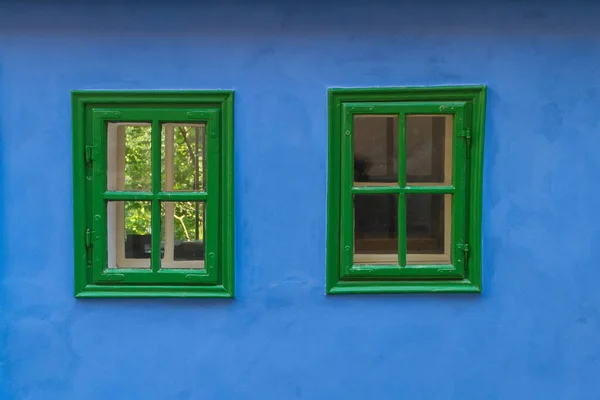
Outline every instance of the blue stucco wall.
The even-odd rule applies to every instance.
[[[84,4],[0,1],[0,399],[470,399],[600,399],[600,272],[599,261],[600,151],[600,6],[581,2],[383,2],[259,2],[194,5],[175,1],[124,5],[108,2]],[[74,300],[73,289],[70,90],[76,89],[236,89],[235,176],[236,300]],[[333,86],[428,85],[437,84],[489,84],[483,203],[483,295],[325,296],[327,130],[326,89]]]

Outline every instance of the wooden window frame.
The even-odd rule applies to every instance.
[[[327,294],[364,293],[457,292],[481,293],[481,209],[486,86],[446,86],[439,87],[359,88],[335,88],[328,91],[329,133],[327,256]],[[406,161],[404,153],[405,116],[410,114],[453,115],[452,185],[430,186],[422,183],[407,185],[406,180]],[[443,205],[445,210],[452,209],[451,263],[440,265],[430,262],[418,264],[407,263],[405,225],[405,195],[410,193],[433,194],[452,194],[452,203]],[[353,115],[399,115],[399,139],[398,182],[389,184],[356,184],[353,179]],[[352,199],[355,194],[375,194],[399,194],[398,221],[398,265],[388,265],[385,255],[379,263],[356,264],[353,239],[354,232]]]
[[[114,186],[115,190],[124,191],[123,187],[125,174],[125,128],[132,126],[143,126],[151,128],[151,123],[116,122],[109,125],[107,135],[107,167],[113,159],[115,168],[113,177],[107,170],[107,182],[108,190],[112,190],[109,186]],[[127,268],[148,268],[150,261],[145,259],[133,259],[125,257],[125,226],[119,222],[124,220],[124,203],[118,204],[113,202],[114,206],[107,209],[107,220],[109,224],[114,223],[113,229],[107,229],[107,241],[116,243],[114,250],[108,244],[108,267],[127,265]],[[174,202],[162,202],[161,215],[164,211],[164,224],[162,228],[161,237],[164,233],[164,253],[161,259],[162,268],[183,269],[201,269],[205,267],[205,260],[174,260]],[[201,123],[187,122],[183,123],[162,123],[161,140],[164,136],[164,143],[165,157],[160,161],[165,163],[164,168],[165,182],[164,192],[173,192],[174,160],[174,150],[175,128],[180,126],[200,128],[202,137],[205,137],[205,125]]]
[[[75,297],[234,297],[233,236],[233,91],[73,91],[72,95],[73,115],[73,179],[74,203]],[[149,122],[151,126],[151,149],[152,191],[107,191],[107,126],[108,122],[129,123]],[[161,179],[161,127],[173,123],[185,125],[205,124],[207,182],[201,192],[163,191]],[[138,268],[108,268],[107,204],[114,201],[152,201],[152,228],[150,268],[142,270]],[[183,265],[161,269],[161,205],[176,201],[199,201],[205,203],[206,245],[205,260],[201,268],[187,268]]]

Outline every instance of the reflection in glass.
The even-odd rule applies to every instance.
[[[151,202],[133,201],[118,201],[114,202],[108,202],[107,209],[107,217],[108,268],[150,268],[151,246]]]
[[[368,195],[354,195],[354,241],[355,263],[383,263],[398,264],[398,219],[397,215],[398,205],[398,194],[372,194]]]
[[[204,242],[205,234],[205,203],[201,202],[163,202],[161,209],[161,215],[163,230],[161,238],[164,244],[164,253],[162,261],[162,268],[204,268],[203,262],[197,262],[205,259],[205,246]]]
[[[354,182],[361,182],[393,183],[397,182],[397,127],[398,121],[397,116],[371,115],[355,115],[353,120],[354,124]]]
[[[151,126],[147,123],[108,123],[107,136],[107,189],[114,191],[151,191]]]
[[[438,183],[451,184],[452,152],[452,115],[407,115],[406,120],[406,163],[407,183]]]
[[[408,262],[413,263],[450,262],[449,257],[449,244],[451,231],[450,228],[451,223],[450,219],[451,213],[450,209],[451,195],[431,194],[406,194],[406,209],[407,213],[406,217],[407,253]],[[411,255],[415,255],[411,262]]]
[[[205,183],[205,124],[179,124],[169,123],[162,126],[162,149],[161,147],[162,161],[161,167],[162,175],[162,186],[164,191],[204,191]]]

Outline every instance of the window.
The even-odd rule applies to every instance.
[[[329,153],[327,293],[444,292],[481,292],[481,248],[480,244],[482,167],[485,100],[485,87],[454,87],[335,89],[329,90]]]
[[[115,92],[79,91],[73,93],[73,143],[75,242],[75,293],[77,297],[233,297],[233,183],[232,174],[233,138],[233,93],[228,91],[201,92]]]

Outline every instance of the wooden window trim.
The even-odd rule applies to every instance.
[[[75,297],[234,297],[233,240],[233,91],[74,91],[72,95],[73,117],[73,179],[74,203]],[[152,192],[101,192],[103,178],[106,189],[106,171],[102,157],[106,157],[99,149],[93,135],[97,124],[115,120],[121,111],[124,115],[145,115],[149,110],[157,113],[152,128],[154,145],[156,132],[160,135],[160,122],[177,122],[188,121],[192,124],[209,121],[211,128],[207,132],[215,142],[211,155],[214,161],[211,165],[213,186],[207,188],[204,193],[164,192],[160,190],[160,163],[152,163],[153,185]],[[211,220],[217,234],[212,239],[214,248],[218,250],[207,255],[207,268],[159,270],[154,267],[160,264],[152,261],[153,274],[148,276],[147,271],[110,271],[106,268],[98,268],[100,258],[106,258],[106,252],[95,250],[97,244],[106,239],[98,230],[90,229],[101,217],[92,210],[101,210],[105,201],[142,201],[151,199],[157,204],[152,207],[153,220],[160,217],[160,202],[177,201],[206,201],[212,204],[214,216]],[[160,160],[160,148],[152,146],[152,160]],[[152,247],[160,246],[160,234],[158,230],[152,240]],[[137,121],[133,118],[122,117],[123,122]],[[161,258],[159,253],[153,257]]]
[[[483,162],[483,148],[486,90],[486,86],[447,86],[441,87],[372,88],[330,89],[328,95],[329,131],[328,206],[327,243],[327,283],[326,292],[330,294],[361,293],[453,292],[481,293],[481,206]],[[386,108],[387,104],[395,103],[410,108],[411,104],[421,103],[438,104],[440,113],[452,113],[453,102],[464,108],[464,130],[453,135],[454,140],[460,139],[469,142],[462,154],[453,154],[453,159],[465,157],[464,200],[464,230],[465,240],[457,240],[450,246],[455,254],[454,260],[458,260],[465,268],[455,270],[452,265],[420,265],[416,268],[406,265],[403,269],[388,264],[384,254],[379,264],[342,266],[342,260],[354,259],[353,254],[344,254],[353,248],[342,244],[343,229],[341,224],[344,219],[342,203],[343,149],[343,136],[352,134],[344,127],[343,120],[346,106],[368,104],[380,109],[374,114],[389,115],[390,108]],[[401,187],[398,183],[385,184],[355,184],[350,193],[430,193],[427,183],[419,182]],[[435,194],[453,193],[453,187],[444,183],[435,189]],[[461,273],[456,275],[453,270]]]

